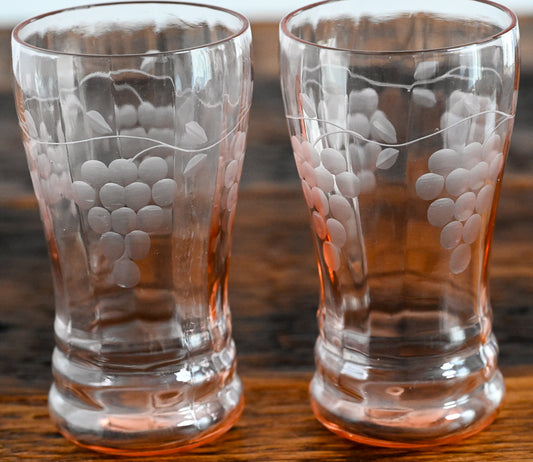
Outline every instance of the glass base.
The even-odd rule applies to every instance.
[[[230,429],[240,416],[244,406],[244,399],[241,392],[240,380],[236,379],[236,383],[232,383],[215,398],[204,399],[185,410],[181,409],[170,411],[164,416],[154,416],[147,413],[143,415],[111,414],[103,410],[98,413],[82,409],[73,409],[73,405],[60,395],[56,387],[52,386],[49,396],[50,413],[61,434],[78,445],[99,452],[116,455],[135,456],[163,455],[187,450],[212,441]],[[184,414],[190,414],[185,419]]]
[[[215,356],[210,368],[207,361],[201,362],[203,369],[191,362],[176,370],[170,367],[165,370],[146,372],[138,372],[91,370],[83,365],[71,361],[56,349],[53,360],[55,381],[49,392],[49,411],[60,432],[77,445],[108,454],[132,456],[163,455],[185,450],[210,442],[231,428],[241,414],[244,404],[241,381],[235,372],[235,363],[230,361],[224,366],[218,365]]]
[[[316,417],[326,428],[343,437],[360,443],[391,448],[411,448],[440,445],[454,442],[477,433],[487,426],[496,418],[503,399],[505,388],[503,377],[498,369],[494,369],[488,379],[479,384],[479,376],[467,376],[458,380],[454,380],[451,388],[449,383],[423,383],[415,381],[401,384],[386,384],[366,382],[358,389],[347,389],[340,380],[334,381],[321,373],[319,367],[310,384],[311,406]],[[448,392],[439,397],[439,390]]]

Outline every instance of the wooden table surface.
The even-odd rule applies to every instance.
[[[247,153],[234,232],[230,284],[230,300],[233,316],[234,335],[239,355],[239,371],[244,383],[246,406],[242,417],[230,431],[214,442],[178,456],[147,458],[142,460],[225,461],[279,461],[302,460],[341,461],[533,461],[533,155],[533,65],[523,68],[517,121],[500,200],[492,253],[491,281],[495,331],[501,347],[500,362],[506,379],[507,393],[504,406],[497,420],[483,432],[455,445],[414,451],[373,448],[350,442],[330,433],[314,419],[308,401],[307,387],[313,368],[313,346],[317,331],[315,314],[318,296],[318,280],[307,214],[290,151],[276,71],[275,29],[256,27],[256,82]],[[0,94],[0,461],[36,460],[69,461],[117,460],[78,448],[59,435],[48,417],[46,398],[51,379],[50,358],[53,345],[53,292],[45,243],[20,139],[12,97],[5,89]],[[530,34],[532,28],[526,28],[522,36]]]

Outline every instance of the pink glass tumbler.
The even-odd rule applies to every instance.
[[[62,433],[77,444],[107,453],[127,455],[164,454],[203,444],[226,432],[238,418],[243,408],[242,386],[236,370],[227,287],[231,232],[243,159],[252,88],[250,23],[241,15],[227,10],[203,5],[172,2],[130,2],[79,7],[43,15],[20,24],[13,32],[13,67],[17,107],[29,167],[49,247],[55,290],[56,312],[55,323],[56,345],[52,360],[54,379],[49,396],[50,414]]]
[[[310,386],[311,401],[316,417],[331,431],[358,442],[391,447],[417,447],[451,442],[481,430],[494,419],[504,396],[504,382],[497,365],[497,344],[492,331],[488,283],[489,253],[499,192],[515,114],[518,80],[518,30],[516,16],[506,8],[487,1],[466,0],[404,1],[399,2],[346,0],[320,2],[293,12],[282,20],[280,30],[282,91],[294,155],[310,217],[320,276],[319,333],[315,349],[316,370]]]

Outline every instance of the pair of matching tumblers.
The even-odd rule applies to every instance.
[[[211,441],[234,425],[243,408],[242,384],[237,374],[227,289],[230,246],[252,94],[251,31],[245,16],[214,6],[168,2],[132,2],[78,7],[36,17],[15,27],[12,39],[16,105],[29,167],[52,263],[56,311],[50,413],[62,434],[81,446],[113,454],[134,455],[171,453]],[[338,0],[314,4],[286,15],[280,26],[282,92],[292,148],[310,218],[320,278],[319,335],[315,348],[316,371],[309,388],[314,415],[330,430],[355,441],[390,447],[415,447],[447,443],[479,431],[494,419],[504,396],[504,382],[497,366],[497,345],[492,332],[488,280],[489,252],[502,176],[515,114],[518,76],[518,24],[512,11],[488,1],[452,0],[431,2]]]

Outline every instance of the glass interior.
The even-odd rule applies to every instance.
[[[206,46],[229,39],[243,31],[247,27],[246,18],[227,10],[202,5],[162,2],[142,2],[93,5],[69,9],[41,16],[21,24],[14,31],[14,39],[31,46],[55,53],[98,55],[126,55],[158,52],[181,51],[193,48]]]
[[[298,39],[325,47],[351,50],[362,52],[406,52],[460,47],[465,45],[487,41],[515,25],[515,19],[510,11],[497,5],[474,0],[456,0],[432,1],[408,0],[393,3],[385,0],[374,0],[370,3],[359,0],[348,0],[344,1],[325,2],[297,11],[282,22],[282,30]]]

